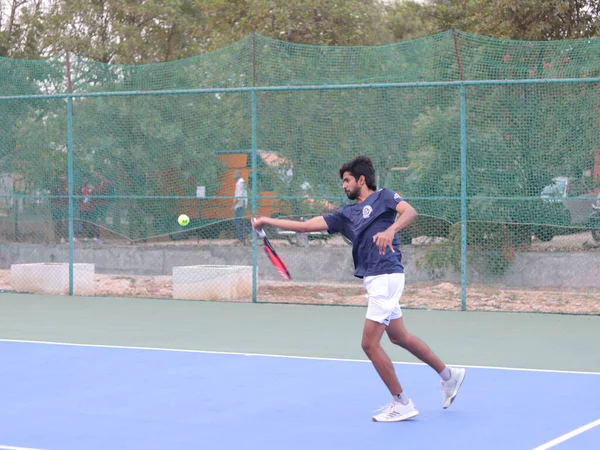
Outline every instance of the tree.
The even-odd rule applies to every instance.
[[[107,63],[135,64],[170,61],[193,56],[232,44],[255,32],[284,41],[325,45],[370,45],[390,42],[391,35],[385,28],[380,7],[376,1],[354,0],[336,3],[319,0],[308,0],[300,3],[269,0],[236,0],[232,1],[212,0],[149,0],[142,2],[114,0],[56,0],[45,17],[46,36],[43,41],[45,51],[54,54],[68,49],[80,56]]]
[[[45,8],[45,4],[43,0],[12,0],[8,5],[2,4],[0,8],[0,56],[15,58],[21,58],[34,59],[40,57],[41,53],[41,49],[39,44],[44,31],[43,21],[46,13]]]
[[[435,6],[427,3],[421,3],[409,0],[394,2],[383,7],[384,19],[387,27],[391,32],[393,36],[393,41],[396,42],[418,38],[437,33],[445,30],[441,24],[436,21]]]
[[[595,0],[432,0],[432,11],[439,29],[455,28],[472,33],[518,40],[542,40],[582,38],[597,36],[600,29],[600,3]]]
[[[202,2],[191,0],[148,0],[143,2],[114,0],[57,0],[52,5],[46,18],[47,28],[44,44],[46,52],[54,54],[68,50],[80,56],[106,63],[140,64],[169,61],[205,52],[206,37],[203,33],[203,25]]]
[[[234,42],[254,32],[276,39],[289,42],[330,46],[371,45],[387,43],[393,38],[386,28],[381,14],[382,8],[376,0],[349,0],[342,2],[333,2],[325,0],[307,0],[300,2],[294,2],[278,0],[235,0],[224,2],[220,0],[213,0],[208,2],[206,13],[210,15],[211,19],[207,30],[212,36],[209,48],[213,49]]]

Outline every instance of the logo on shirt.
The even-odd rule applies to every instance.
[[[371,206],[369,205],[368,205],[364,207],[362,211],[363,218],[368,218],[371,214],[373,210]]]
[[[400,200],[401,198],[401,196],[397,193],[394,194],[394,199],[396,200]]]

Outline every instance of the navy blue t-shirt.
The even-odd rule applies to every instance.
[[[355,268],[354,275],[359,278],[376,275],[394,273],[403,273],[404,269],[401,262],[402,256],[397,235],[395,235],[392,242],[394,253],[388,247],[385,254],[381,255],[378,247],[373,241],[373,236],[378,233],[384,231],[395,221],[397,214],[396,205],[403,200],[400,195],[389,189],[384,189],[371,193],[363,202],[344,206],[330,214],[324,215],[330,234],[339,232],[353,243],[352,254]]]

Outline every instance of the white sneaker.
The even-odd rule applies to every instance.
[[[466,372],[465,368],[450,368],[451,376],[450,380],[441,382],[442,386],[442,392],[443,398],[442,407],[445,409],[451,405],[455,398],[464,380]]]
[[[415,408],[411,399],[407,405],[403,405],[399,402],[392,401],[392,402],[378,409],[376,412],[382,411],[381,413],[372,417],[372,420],[376,422],[394,422],[406,420],[416,416],[420,413]]]

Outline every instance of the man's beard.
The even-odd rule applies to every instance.
[[[346,192],[348,199],[352,200],[356,200],[358,197],[359,191],[358,187],[354,189],[354,190]]]

